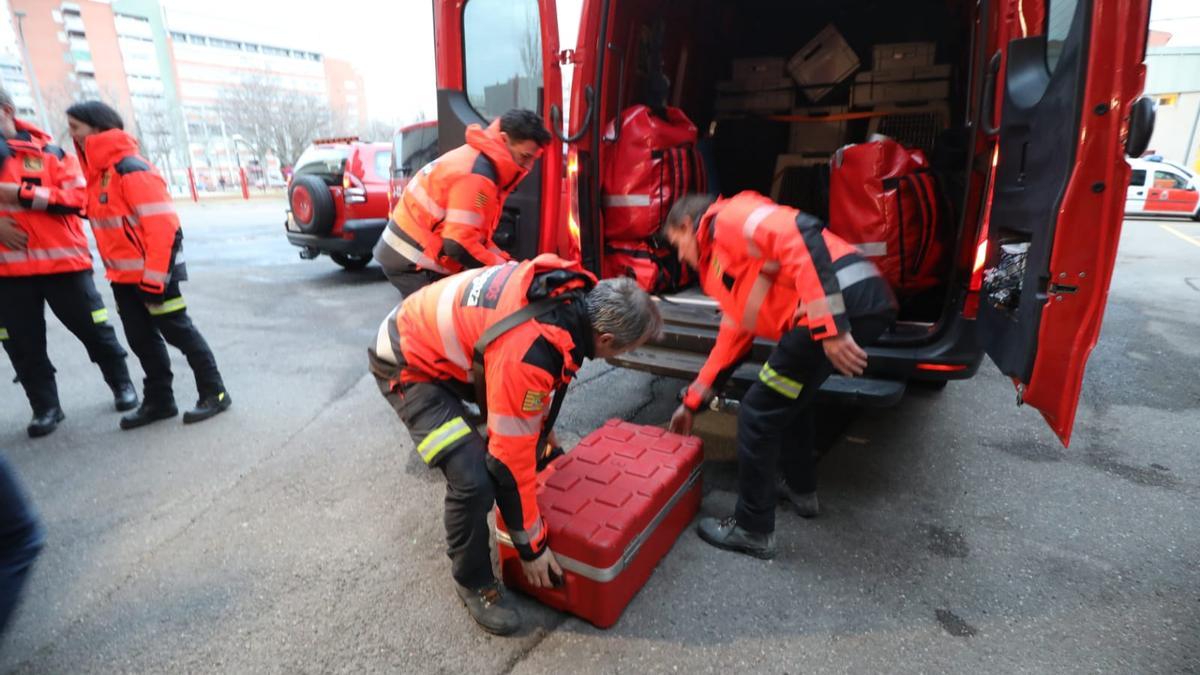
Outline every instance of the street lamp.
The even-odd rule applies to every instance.
[[[26,16],[25,11],[13,11],[17,24],[18,34],[21,44],[23,57],[27,68],[30,81],[40,113],[42,128],[49,134],[50,126],[47,111],[36,76],[23,31],[23,21]]]

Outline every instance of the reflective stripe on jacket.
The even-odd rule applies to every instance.
[[[12,138],[0,140],[0,183],[19,184],[18,207],[0,207],[0,216],[10,217],[18,228],[26,233],[27,241],[25,250],[11,250],[0,244],[0,277],[31,276],[91,270],[92,262],[79,214],[86,201],[86,186],[76,158],[52,143],[50,135],[19,119],[14,121],[18,133]]]
[[[570,380],[593,349],[591,329],[583,303],[571,301],[554,310],[555,316],[526,321],[495,339],[484,351],[488,439],[488,469],[498,485],[497,505],[519,551],[527,560],[540,555],[547,542],[535,495],[538,441],[556,389]],[[471,382],[473,347],[490,326],[538,299],[590,288],[596,280],[576,264],[546,253],[530,261],[505,264],[466,271],[443,279],[411,295],[383,321],[371,350],[376,359],[403,366],[393,383],[394,388],[408,382]],[[462,430],[448,429],[444,432],[450,436]]]
[[[485,129],[473,124],[466,131],[466,144],[448,152],[424,167],[408,182],[376,249],[376,257],[385,265],[391,256],[382,248],[386,247],[407,261],[421,268],[444,274],[450,274],[466,269],[503,263],[510,258],[492,240],[505,201],[527,172],[515,163],[500,134],[498,119]]]
[[[845,333],[849,327],[848,311],[842,287],[879,275],[873,264],[860,257],[855,248],[825,229],[822,222],[796,209],[779,205],[759,194],[747,191],[713,204],[701,220],[697,234],[700,251],[700,276],[704,292],[718,301],[723,315],[716,342],[700,373],[685,394],[684,405],[695,411],[713,394],[714,384],[746,355],[756,336],[775,341],[797,326],[807,327],[815,341]],[[866,314],[891,303],[890,295],[857,310]],[[804,316],[796,323],[794,316],[799,306],[804,306]]]
[[[113,129],[88,136],[80,158],[87,172],[87,214],[109,280],[119,283],[137,284],[146,291],[159,294],[164,291],[173,271],[173,256],[180,228],[173,201],[161,176],[151,164],[139,155],[137,141],[123,130]]]

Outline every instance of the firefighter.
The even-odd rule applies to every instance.
[[[540,116],[528,110],[512,109],[485,128],[472,124],[466,130],[466,143],[426,165],[408,182],[373,253],[388,278],[404,296],[437,279],[464,270],[503,263],[511,258],[492,239],[505,202],[539,157],[551,137]]]
[[[86,197],[85,183],[75,158],[53,144],[47,134],[15,116],[15,106],[8,93],[0,89],[0,299],[0,336],[34,412],[26,431],[32,437],[44,436],[54,431],[65,416],[60,405],[54,368],[47,354],[45,312],[46,305],[84,345],[92,362],[98,365],[113,394],[116,410],[126,411],[138,406],[137,396],[126,365],[126,354],[108,320],[108,312],[93,282],[92,259],[79,216]]]
[[[663,235],[677,248],[680,259],[698,271],[704,291],[719,302],[723,317],[714,348],[670,421],[671,431],[689,434],[694,418],[746,355],[756,336],[778,342],[742,401],[738,416],[737,436],[739,497],[734,514],[724,519],[705,517],[698,524],[698,535],[714,546],[763,558],[774,557],[775,508],[781,495],[803,516],[817,515],[812,403],[818,390],[834,370],[851,377],[863,374],[868,360],[861,346],[872,344],[893,322],[896,310],[894,295],[873,264],[858,254],[855,248],[824,229],[824,224],[808,214],[775,203],[757,193],[744,192],[728,199],[689,195],[674,204],[663,227]],[[781,486],[778,471],[781,459],[786,471]]]
[[[459,596],[473,618],[485,631],[503,635],[519,629],[520,619],[492,574],[487,516],[495,503],[521,558],[524,574],[534,587],[554,586],[562,571],[550,548],[535,496],[535,473],[558,444],[551,431],[568,382],[587,358],[605,359],[636,348],[661,328],[657,305],[629,278],[599,281],[573,263],[546,253],[534,259],[466,271],[437,282],[406,298],[383,322],[369,354],[370,367],[384,395],[408,429],[423,463],[441,470],[446,479],[445,522],[451,571]],[[469,420],[463,400],[475,400],[486,419],[486,440]]]
[[[173,376],[164,340],[184,353],[194,373],[199,394],[197,405],[182,416],[185,424],[202,421],[229,409],[231,402],[211,350],[189,317],[179,284],[188,278],[182,255],[182,230],[165,183],[155,168],[139,155],[136,139],[123,130],[123,121],[114,109],[97,100],[73,104],[67,111],[69,127],[86,174],[88,195],[86,212],[112,288],[129,345],[142,364],[145,375],[142,406],[120,420],[121,429],[133,429],[178,414],[172,388]]]

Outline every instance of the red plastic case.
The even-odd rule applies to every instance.
[[[698,511],[701,495],[702,442],[697,438],[674,435],[660,428],[637,425],[613,419],[583,439],[571,452],[560,458],[538,477],[538,501],[549,535],[549,544],[564,572],[564,585],[551,589],[531,588],[525,581],[518,556],[500,518],[496,520],[502,576],[509,587],[518,588],[550,606],[576,615],[603,629],[612,626]]]

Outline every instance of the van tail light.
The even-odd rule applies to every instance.
[[[343,177],[342,186],[344,190],[344,203],[351,204],[364,203],[368,200],[365,186],[360,179],[348,172],[344,172]]]
[[[563,257],[570,260],[578,260],[582,258],[579,203],[578,194],[579,162],[577,150],[573,147],[568,150],[567,159],[567,220],[569,239],[567,246],[568,250],[563,251]]]
[[[967,370],[968,366],[959,364],[950,364],[926,363],[922,362],[915,365],[916,370],[930,372],[959,372]]]

